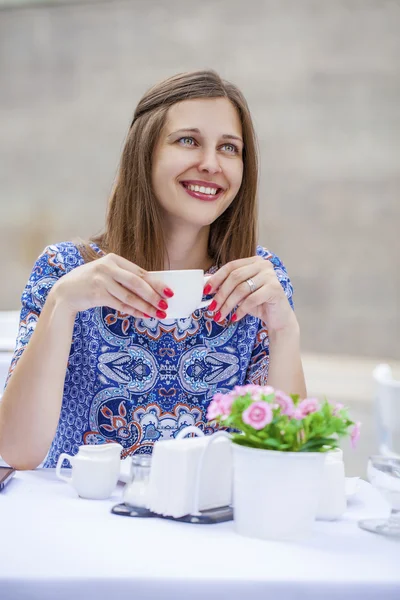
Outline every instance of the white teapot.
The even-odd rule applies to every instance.
[[[91,499],[105,499],[111,496],[116,486],[120,474],[121,452],[123,448],[119,443],[108,443],[100,445],[83,445],[79,447],[79,451],[75,456],[71,456],[65,453],[61,453],[57,461],[56,472],[57,477],[67,482],[72,485],[80,497]],[[64,460],[68,460],[72,468],[72,476],[66,476],[61,473],[61,468]]]

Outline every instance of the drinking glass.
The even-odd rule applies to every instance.
[[[369,458],[367,473],[369,481],[379,490],[389,503],[391,507],[391,513],[389,519],[366,519],[359,521],[359,526],[363,529],[372,532],[391,537],[400,538],[400,458],[375,455]]]

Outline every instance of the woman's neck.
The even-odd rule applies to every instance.
[[[202,229],[195,231],[186,224],[180,226],[176,226],[168,231],[165,231],[167,254],[165,261],[164,268],[169,270],[200,269],[207,270],[212,266],[213,262],[208,253],[208,249],[209,227],[203,227]]]

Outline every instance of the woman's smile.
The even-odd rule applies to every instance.
[[[193,180],[189,181],[180,181],[180,184],[184,189],[187,194],[201,201],[211,202],[215,201],[220,198],[225,189],[212,182]]]

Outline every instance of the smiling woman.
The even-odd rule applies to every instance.
[[[109,207],[104,232],[86,243],[63,242],[46,248],[37,261],[22,296],[20,327],[7,385],[0,408],[0,454],[16,468],[33,468],[45,459],[46,467],[54,467],[61,452],[76,454],[80,444],[118,442],[123,448],[123,455],[151,453],[154,441],[175,437],[182,428],[192,424],[211,434],[219,425],[207,421],[207,409],[213,395],[247,383],[268,384],[289,393],[306,394],[300,356],[299,327],[293,310],[291,282],[280,259],[256,243],[257,159],[255,137],[248,105],[239,89],[209,70],[176,75],[152,87],[139,102],[129,129]],[[177,319],[168,319],[169,301],[180,292],[163,281],[162,272],[192,270],[194,279],[205,270],[208,275],[203,302],[192,305],[202,307]]]
[[[165,221],[168,225],[169,237],[175,238],[175,227],[185,227],[188,233],[192,230],[192,238],[196,239],[199,229],[205,235],[209,226],[219,218],[233,202],[239,191],[243,178],[242,137],[242,126],[236,109],[227,98],[188,99],[171,107],[168,112],[166,123],[155,147],[152,182]],[[194,123],[196,127],[184,128],[180,127],[186,123]],[[236,140],[236,146],[225,141],[232,138]],[[191,137],[181,137],[185,133],[191,133]]]
[[[224,264],[235,259],[254,256],[256,249],[256,205],[258,170],[255,135],[247,102],[237,86],[222,80],[214,71],[197,71],[177,75],[157,84],[144,95],[136,108],[121,159],[120,168],[110,202],[105,233],[92,241],[106,251],[115,253],[149,270],[203,267],[212,264]],[[183,190],[185,182],[200,187],[190,191],[201,193],[200,186],[204,188],[218,186],[221,190],[211,207],[190,200],[206,200],[209,196],[194,196]],[[175,251],[175,226],[190,228],[186,243]],[[193,237],[192,222],[196,229],[202,224],[200,214],[207,210],[205,227]],[[86,260],[99,258],[87,243],[83,250]],[[239,224],[247,232],[245,236],[234,236]],[[177,209],[180,205],[175,221],[169,218]],[[140,227],[133,228],[131,223],[140,223]]]

